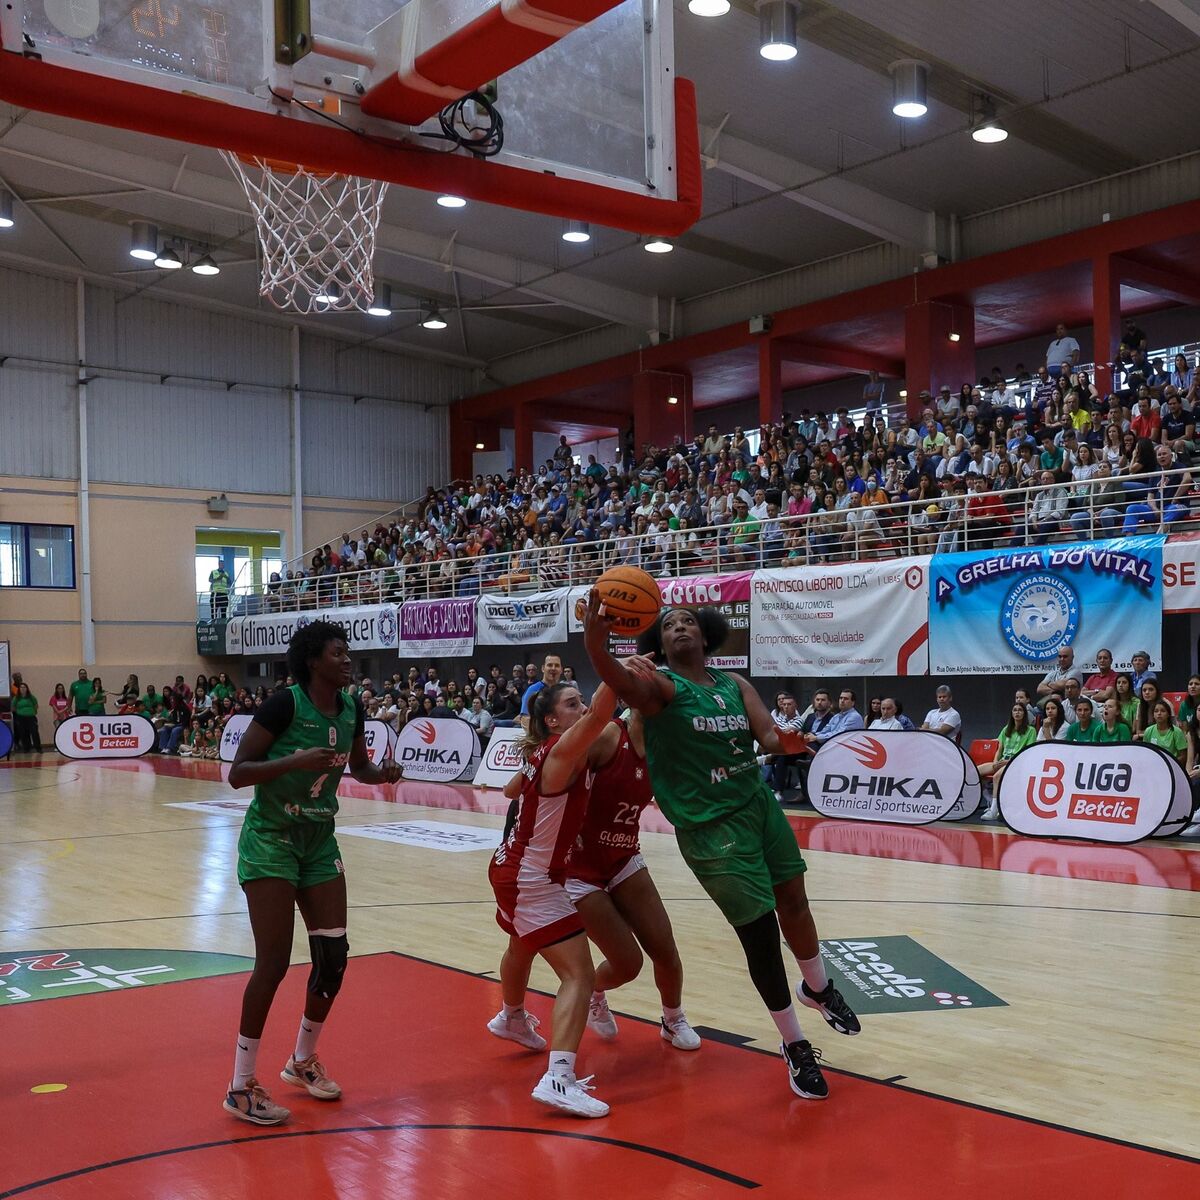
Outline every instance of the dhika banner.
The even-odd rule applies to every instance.
[[[79,716],[68,718],[57,727],[55,734],[55,747],[60,754],[73,759],[136,758],[148,752],[155,744],[156,734],[153,724],[147,719],[138,715],[118,716]]]
[[[812,760],[807,783],[810,802],[824,816],[854,820],[921,826],[948,817],[962,796],[968,780],[964,756],[952,739],[927,731],[876,730],[843,732],[823,744]]]
[[[447,783],[462,779],[471,780],[480,754],[480,744],[476,730],[467,722],[458,718],[418,718],[407,723],[399,733],[394,750],[395,761],[402,767],[405,779],[421,782]]]
[[[1039,742],[1019,752],[1010,762],[1000,781],[998,799],[1001,816],[1010,828],[1024,835],[1127,844],[1152,836],[1168,821],[1174,827],[1185,804],[1176,802],[1179,779],[1168,754],[1146,743],[1106,744]],[[1186,810],[1191,810],[1190,787],[1187,791]]]
[[[518,727],[496,727],[493,731],[473,780],[474,786],[503,788],[523,765],[524,759],[520,746],[525,731]]]
[[[840,673],[863,675],[920,675],[928,673],[929,555],[888,562],[754,571],[750,612],[750,667],[752,675],[772,677],[817,676]]]
[[[396,650],[399,625],[395,604],[324,609],[309,613],[265,614],[230,619],[225,630],[228,654],[255,657],[285,656],[290,641],[296,632],[319,619],[343,625],[347,631],[350,651]]]
[[[516,596],[482,595],[476,603],[476,642],[481,645],[522,645],[547,642],[565,642],[567,638],[567,616],[569,588]]]
[[[1049,670],[1061,646],[1079,645],[1090,660],[1100,646],[1111,649],[1117,670],[1127,670],[1133,653],[1145,649],[1154,661],[1161,661],[1163,536],[1151,535],[1093,542],[934,556],[931,569],[929,611],[930,669],[935,675]]]
[[[401,605],[399,612],[400,627],[398,653],[401,658],[459,657],[473,655],[475,642],[475,598],[419,601],[408,601]]]

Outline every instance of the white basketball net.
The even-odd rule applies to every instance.
[[[246,163],[230,151],[220,152],[244,189],[254,214],[262,261],[260,294],[280,310],[306,313],[367,309],[374,298],[373,260],[382,203],[388,187],[387,182],[338,174],[316,174],[300,166],[293,174],[275,170],[269,162],[258,157]]]

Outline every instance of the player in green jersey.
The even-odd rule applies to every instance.
[[[345,690],[352,680],[347,631],[339,624],[318,619],[297,632],[288,646],[287,665],[295,684],[281,689],[258,710],[243,735],[228,777],[231,787],[255,786],[238,845],[238,879],[245,893],[255,942],[255,966],[244,992],[234,1071],[223,1107],[237,1118],[264,1126],[286,1122],[290,1111],[274,1103],[254,1075],[259,1042],[275,992],[289,966],[296,906],[307,927],[312,962],[305,1007],[294,1052],[280,1078],[322,1100],[336,1100],[342,1093],[316,1056],[316,1040],[340,987],[347,960],[347,900],[343,867],[334,833],[338,786],[347,762],[354,778],[367,784],[398,782],[402,770],[388,758],[378,768],[370,762],[364,736],[364,716],[361,704]]]
[[[729,632],[726,620],[713,608],[668,608],[638,641],[640,656],[619,663],[609,650],[609,628],[597,621],[585,628],[585,646],[598,675],[644,717],[646,752],[656,801],[674,827],[683,858],[741,940],[753,982],[779,1030],[792,1091],[807,1098],[822,1099],[829,1095],[816,1051],[804,1037],[794,1008],[779,941],[780,929],[797,960],[804,978],[796,993],[802,1003],[817,1010],[836,1031],[850,1035],[860,1032],[859,1020],[827,976],[804,884],[805,864],[790,826],[760,775],[754,743],[768,754],[800,753],[799,735],[777,729],[759,695],[744,678],[707,667],[705,655],[721,645]],[[651,657],[666,665],[656,670]]]

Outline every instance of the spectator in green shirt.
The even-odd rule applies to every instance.
[[[41,750],[40,734],[37,723],[38,701],[31,693],[28,684],[20,682],[17,694],[12,700],[14,747],[16,751],[28,750],[33,753]]]
[[[1187,684],[1187,692],[1185,698],[1181,701],[1177,717],[1180,728],[1186,728],[1192,717],[1200,707],[1200,675],[1190,675]]]
[[[1139,706],[1139,701],[1134,691],[1132,677],[1128,672],[1118,672],[1114,683],[1115,697],[1118,704],[1122,719],[1131,729],[1135,729]]]
[[[160,712],[163,704],[162,697],[157,693],[154,685],[148,683],[146,693],[140,698],[141,714],[150,720]]]
[[[1043,435],[1043,448],[1039,456],[1039,464],[1042,470],[1052,471],[1056,476],[1063,470],[1064,456],[1062,448],[1054,444],[1054,435],[1050,431]]]
[[[1130,743],[1133,739],[1131,728],[1121,719],[1119,704],[1114,698],[1104,702],[1102,709],[1102,720],[1099,724],[1096,735],[1092,740],[1096,743]]]
[[[92,692],[92,684],[88,677],[86,669],[81,668],[78,673],[77,680],[71,684],[69,690],[72,703],[72,708],[75,715],[88,715]]]
[[[735,502],[735,513],[733,522],[730,527],[729,543],[732,548],[732,557],[737,562],[750,561],[752,544],[757,542],[761,528],[761,521],[749,515],[746,502],[740,499]]]
[[[1102,727],[1100,723],[1095,721],[1093,717],[1093,706],[1091,701],[1085,697],[1081,697],[1075,704],[1076,721],[1070,725],[1065,736],[1062,741],[1076,743],[1094,743],[1097,739],[1097,734]]]
[[[982,820],[995,820],[999,815],[998,798],[999,782],[1009,762],[1022,750],[1036,741],[1037,731],[1030,721],[1028,705],[1022,700],[1012,704],[1009,721],[997,736],[998,746],[993,761],[979,765],[979,774],[983,780],[991,779],[992,798]]]
[[[232,698],[235,694],[235,690],[228,676],[225,672],[221,672],[218,677],[217,683],[211,689],[210,694],[216,704],[227,697]]]
[[[95,677],[92,681],[92,691],[88,699],[87,711],[89,715],[103,715],[106,710],[107,696],[100,677]]]
[[[1156,746],[1176,758],[1182,765],[1186,766],[1187,754],[1187,736],[1183,729],[1179,728],[1174,722],[1169,704],[1164,699],[1154,702],[1152,712],[1153,724],[1143,732],[1143,742]]]

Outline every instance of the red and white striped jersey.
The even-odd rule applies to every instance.
[[[567,876],[598,886],[606,885],[630,857],[639,852],[639,829],[641,812],[653,798],[647,761],[636,753],[625,722],[616,721],[621,728],[617,751],[611,760],[595,771],[591,795],[581,830],[567,864]]]
[[[547,878],[561,885],[567,877],[567,859],[584,821],[593,781],[593,772],[584,768],[566,791],[548,797],[541,792],[541,778],[546,759],[561,735],[554,735],[541,744],[529,757],[522,768],[524,779],[515,822],[509,836],[495,852],[494,863],[514,872],[519,882],[531,882],[539,878]]]

